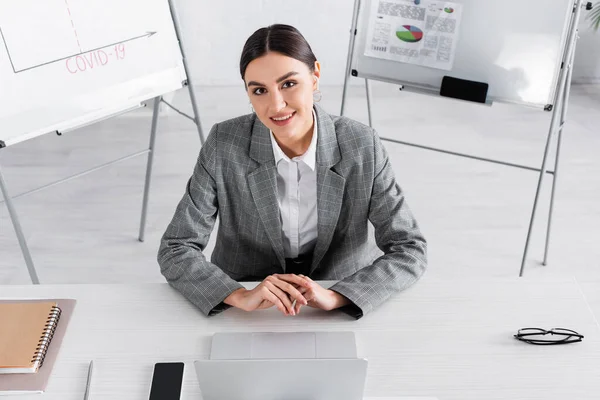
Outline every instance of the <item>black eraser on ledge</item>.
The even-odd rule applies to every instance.
[[[467,80],[446,76],[444,76],[440,91],[441,96],[476,102],[480,103],[484,103],[486,102],[489,85],[486,83]]]

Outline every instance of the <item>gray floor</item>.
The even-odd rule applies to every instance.
[[[150,282],[163,281],[155,257],[161,235],[170,219],[194,165],[200,145],[195,126],[188,120],[174,113],[160,119],[146,238],[145,244],[137,242],[146,158],[142,155],[52,188],[16,199],[15,203],[42,283]],[[517,277],[538,177],[537,173],[386,142],[398,180],[429,241],[430,274],[444,277],[473,276],[494,279]],[[541,266],[551,180],[547,179],[524,280],[557,276],[574,276],[580,281],[594,308],[600,313],[600,208],[597,200],[600,193],[600,129],[600,86],[575,86],[573,91],[563,143],[549,266]],[[551,114],[537,110],[509,105],[497,105],[492,108],[443,99],[400,93],[394,85],[376,84],[374,88],[374,125],[381,136],[536,167],[540,165]],[[147,108],[58,137],[49,134],[0,151],[0,164],[12,196],[148,147],[151,108]],[[199,87],[197,91],[205,134],[215,122],[251,111],[242,88]],[[29,279],[6,208],[2,203],[0,213],[0,284],[27,284]],[[363,87],[351,87],[347,115],[366,123],[367,117]],[[325,87],[321,103],[330,113],[339,114],[341,87]],[[185,90],[175,97],[175,104],[190,112]]]

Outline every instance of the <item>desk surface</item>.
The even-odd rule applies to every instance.
[[[490,281],[462,279],[439,281],[425,276],[421,281],[357,322],[340,312],[328,313],[306,308],[296,317],[285,317],[274,309],[251,313],[233,309],[214,317],[206,318],[177,292],[166,284],[0,286],[0,298],[76,298],[78,302],[45,395],[2,396],[6,399],[82,400],[84,394],[89,360],[94,359],[94,372],[90,400],[106,399],[147,400],[154,362],[181,361],[186,362],[182,399],[199,399],[199,393],[193,365],[195,359],[208,358],[212,333],[223,331],[301,331],[350,330],[356,332],[358,356],[369,359],[365,396],[381,397],[404,396],[436,396],[441,400],[492,399],[597,400],[600,396],[600,330],[576,280],[537,282],[523,278]],[[563,327],[573,329],[585,335],[584,342],[560,346],[532,346],[517,341],[511,336],[522,327]]]

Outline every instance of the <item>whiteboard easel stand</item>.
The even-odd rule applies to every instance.
[[[26,264],[31,280],[33,284],[39,284],[39,279],[36,272],[31,255],[26,242],[18,216],[11,198],[8,193],[4,179],[0,167],[0,189],[5,200],[10,217],[23,255],[25,259]]]
[[[550,127],[548,135],[541,168],[532,212],[519,276],[523,276],[524,269],[538,206],[540,194],[547,168],[548,157],[553,135],[558,133],[556,152],[556,156],[551,193],[544,254],[543,265],[547,265],[555,195],[558,173],[562,135],[565,124],[571,85],[572,81],[572,75],[576,46],[578,38],[578,28],[583,7],[583,0],[578,0],[574,9],[574,16],[569,34],[569,38],[565,54],[563,66],[561,70],[557,94]]]
[[[195,93],[193,89],[193,84],[191,80],[191,74],[190,74],[185,51],[181,37],[182,37],[179,22],[178,14],[172,0],[168,0],[174,25],[176,36],[178,38],[184,69],[187,79],[185,83],[188,87],[191,103],[194,114],[193,118],[183,113],[161,98],[161,101],[182,115],[192,120],[196,124],[201,143],[203,146],[205,139],[201,125]]]
[[[458,156],[539,172],[539,178],[524,250],[519,276],[523,275],[539,201],[540,194],[545,174],[551,174],[553,178],[547,227],[543,265],[547,265],[557,179],[563,128],[565,124],[572,79],[572,72],[575,55],[576,44],[578,37],[578,27],[582,10],[585,6],[583,0],[575,0],[566,49],[563,54],[563,66],[559,74],[558,87],[555,98],[554,107],[544,109],[553,112],[541,168],[539,169],[498,160],[490,159],[411,143],[382,137],[382,140]],[[361,0],[355,0],[350,35],[345,77],[342,96],[340,115],[344,116],[349,79],[357,75],[352,69],[352,62],[354,55],[359,17]],[[555,171],[547,171],[548,156],[554,133],[558,133],[555,164]],[[369,79],[365,79],[365,86],[369,126],[373,127],[372,121],[371,90]],[[434,94],[418,88],[412,88],[415,93]],[[405,89],[405,85],[401,85],[400,90]]]
[[[140,225],[140,229],[138,239],[140,242],[144,241],[145,234],[146,220],[147,213],[152,170],[154,155],[155,141],[160,108],[160,104],[163,100],[161,95],[154,99],[153,113],[152,118],[150,139],[148,155],[146,172],[141,216]]]
[[[165,104],[180,114],[194,122],[197,128],[200,139],[201,145],[204,145],[205,138],[202,129],[199,116],[197,104],[192,82],[190,80],[190,74],[184,47],[181,38],[181,31],[179,25],[179,20],[176,9],[172,0],[168,0],[169,5],[174,25],[176,35],[178,39],[184,68],[188,80],[184,83],[187,85],[194,114],[193,118],[182,112],[164,100],[162,96],[155,98],[154,103],[151,131],[145,184],[139,235],[138,240],[142,243],[145,239],[145,230],[150,187],[153,162],[155,138],[161,102]]]
[[[49,188],[96,171],[103,168],[143,154],[148,153],[140,226],[138,241],[144,242],[152,170],[153,166],[155,143],[160,107],[161,102],[194,122],[197,128],[201,144],[202,146],[205,140],[202,129],[195,95],[181,38],[178,18],[172,0],[168,0],[176,35],[181,52],[184,69],[187,79],[183,85],[188,87],[191,102],[194,114],[194,118],[186,114],[167,102],[160,96],[154,98],[154,102],[149,147],[146,149],[124,157],[108,162],[85,171],[60,180],[28,191],[12,197],[10,196],[0,167],[0,189],[7,207],[32,283],[36,285],[40,283],[34,264],[13,200],[17,198]],[[144,106],[144,104],[140,104],[83,124],[57,133],[58,135],[111,118]]]

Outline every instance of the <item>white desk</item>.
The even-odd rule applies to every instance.
[[[154,364],[160,361],[184,361],[186,365],[182,399],[198,399],[199,393],[192,362],[196,359],[208,357],[212,333],[220,331],[276,331],[351,330],[356,332],[359,356],[369,358],[366,396],[436,396],[441,400],[493,399],[596,400],[600,397],[600,331],[576,281],[555,281],[537,282],[523,278],[489,282],[474,280],[438,281],[426,275],[419,283],[357,322],[339,312],[327,313],[305,308],[297,317],[285,317],[274,309],[253,313],[233,309],[207,319],[177,292],[165,284],[0,286],[0,298],[76,298],[78,302],[46,393],[42,395],[1,397],[7,399],[82,400],[84,394],[88,364],[93,357],[95,365],[90,399],[147,400]],[[563,327],[573,329],[585,335],[584,342],[559,346],[532,346],[517,341],[511,336],[521,327]]]

